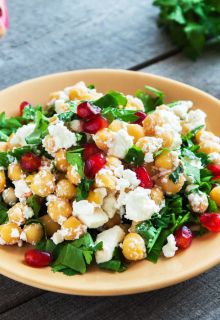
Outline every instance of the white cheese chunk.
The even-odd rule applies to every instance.
[[[187,118],[187,114],[190,108],[192,108],[193,104],[192,101],[178,101],[174,106],[170,108],[171,111],[182,120],[185,120]]]
[[[104,199],[102,207],[103,209],[107,214],[110,219],[113,218],[117,210],[117,201],[114,195],[112,194],[110,194]]]
[[[151,189],[145,189],[141,187],[137,187],[135,190],[131,191],[126,194],[125,199],[126,212],[125,217],[130,220],[135,221],[142,221],[150,219],[153,214],[159,211],[159,206],[155,205],[157,204],[150,198]]]
[[[162,247],[162,251],[164,255],[164,256],[168,258],[173,257],[178,249],[176,245],[176,243],[175,238],[173,234],[170,234],[167,238],[167,244]]]
[[[11,144],[16,145],[23,146],[27,145],[27,144],[25,139],[33,132],[35,128],[35,124],[31,123],[26,125],[25,125],[18,129],[10,141]]]
[[[28,186],[25,180],[22,179],[20,180],[13,181],[13,183],[15,187],[14,192],[15,192],[15,196],[21,201],[19,202],[23,202],[27,196],[28,197],[32,193],[30,188]]]
[[[98,250],[95,255],[96,260],[97,264],[105,262],[111,260],[115,249],[118,245],[123,239],[125,235],[123,229],[118,226],[114,226],[114,227],[104,231],[99,234],[98,234],[97,238],[95,242],[96,244],[102,241],[103,242],[103,246],[102,250]]]
[[[212,154],[211,152],[208,156],[210,161],[214,163],[215,164],[216,164],[220,165],[220,153],[214,152]]]
[[[129,136],[126,130],[125,129],[121,129],[117,132],[114,132],[112,139],[109,143],[108,146],[109,147],[108,154],[119,158],[122,159],[124,158],[127,153],[128,149],[133,146],[133,137]]]
[[[203,125],[204,127],[205,125],[206,114],[201,110],[199,109],[195,109],[197,110],[192,110],[188,113],[187,126],[189,130],[189,131],[193,130],[198,127]]]

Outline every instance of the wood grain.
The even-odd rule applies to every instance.
[[[157,9],[152,6],[151,1],[139,0],[138,2],[126,0],[119,0],[115,1],[109,0],[102,1],[98,0],[61,0],[46,1],[42,0],[28,1],[15,0],[8,1],[11,20],[11,25],[8,35],[0,44],[0,72],[1,76],[0,89],[17,82],[42,75],[67,70],[89,68],[129,68],[160,55],[169,52],[173,47],[162,31],[157,28],[155,21],[157,14]]]

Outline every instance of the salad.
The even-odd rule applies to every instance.
[[[175,101],[168,104],[164,104],[164,93],[147,85],[143,90],[138,90],[134,96],[111,90],[106,95],[96,91],[94,85],[87,85],[83,82],[79,82],[72,86],[51,94],[46,106],[32,106],[31,102],[21,102],[19,116],[7,118],[4,112],[0,114],[0,245],[16,245],[21,246],[28,244],[24,259],[27,264],[34,267],[42,267],[50,265],[54,272],[62,272],[67,275],[84,274],[92,263],[96,263],[99,268],[120,272],[126,270],[130,262],[146,259],[154,263],[162,256],[169,258],[189,247],[194,237],[202,235],[207,232],[220,232],[220,154],[220,138],[206,129],[206,115],[201,109],[192,109],[193,103],[189,101]]]

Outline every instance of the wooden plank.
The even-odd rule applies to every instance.
[[[170,42],[163,33],[156,25],[157,9],[153,7],[151,1],[139,0],[138,2],[126,0],[113,1],[109,0],[102,1],[96,0],[89,1],[85,0],[55,0],[51,1],[37,0],[33,1],[8,1],[11,21],[10,29],[6,38],[0,42],[0,89],[20,81],[46,74],[67,70],[87,68],[128,68],[161,55],[168,52],[173,48]]]
[[[177,320],[212,319],[219,319],[220,287],[217,285],[220,280],[220,267],[216,267],[211,271],[194,279],[178,285],[149,293],[129,296],[96,298],[90,297],[82,297],[49,293],[44,294],[5,313],[1,314],[1,320],[28,320],[49,319],[58,320],[63,319],[67,320],[78,319],[94,319],[98,320],[109,319],[115,319],[119,320],[124,319],[135,319],[162,320],[173,319]]]
[[[145,68],[142,71],[153,73],[181,81],[196,87],[209,93],[220,99],[220,87],[219,83],[220,67],[219,52],[212,50],[208,50],[202,57],[195,62],[188,59],[181,54],[178,54],[165,60]]]
[[[0,313],[4,312],[7,310],[17,306],[22,303],[31,299],[38,296],[43,293],[43,291],[27,286],[23,285],[19,283],[2,276],[0,276],[0,286],[1,290],[0,299]]]

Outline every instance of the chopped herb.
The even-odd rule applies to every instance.
[[[194,166],[189,163],[191,162],[189,162],[183,158],[182,159],[183,164],[184,168],[184,171],[187,176],[192,178],[194,183],[195,182],[200,183],[200,172],[201,170],[197,167]]]
[[[74,150],[72,151],[67,151],[66,154],[66,158],[69,164],[70,164],[75,167],[80,176],[83,177],[84,173],[83,168],[83,161],[81,152],[75,152]]]
[[[90,189],[94,182],[95,181],[91,179],[87,179],[85,176],[84,179],[83,177],[80,183],[77,187],[76,196],[76,201],[78,201],[82,200],[87,199]]]
[[[143,102],[146,114],[147,113],[153,111],[158,106],[164,103],[164,93],[154,88],[149,86],[145,86],[145,89],[154,95],[156,97],[154,97],[146,92],[145,92],[142,90],[138,90],[135,95]]]
[[[8,219],[7,209],[0,209],[0,225],[5,223],[9,220]]]
[[[41,198],[39,196],[33,195],[27,199],[27,205],[33,209],[35,217],[38,217],[38,214],[41,208]]]
[[[176,184],[179,180],[180,174],[183,173],[184,170],[183,169],[182,165],[181,165],[177,167],[169,176],[170,179]]]
[[[139,117],[135,115],[136,111],[131,110],[119,109],[110,107],[106,107],[108,108],[103,109],[102,114],[110,123],[114,120],[117,119],[121,120],[125,122],[133,122],[137,120],[138,118]]]
[[[134,145],[130,148],[129,149],[124,159],[125,162],[135,164],[133,165],[139,166],[143,164],[144,160],[144,154],[142,150],[138,147]]]
[[[31,121],[35,120],[36,112],[38,111],[42,112],[43,108],[42,109],[42,105],[37,105],[36,107],[30,106],[32,105],[28,105],[23,109],[22,118],[24,120],[28,121],[32,120]]]
[[[121,93],[114,91],[109,91],[107,94],[97,100],[93,102],[94,104],[95,105],[100,107],[101,109],[109,107],[113,107],[116,108],[121,105],[122,106],[126,106],[127,102],[127,98]]]
[[[41,143],[43,138],[48,134],[48,124],[49,124],[48,120],[43,114],[41,111],[37,110],[35,116],[35,120],[36,126],[33,132],[25,139],[28,144],[39,144]]]
[[[118,272],[122,272],[126,270],[127,269],[127,265],[125,264],[123,256],[120,248],[118,247],[116,247],[114,251],[113,258],[110,260],[109,261],[98,264],[98,266],[99,268],[113,271]]]

